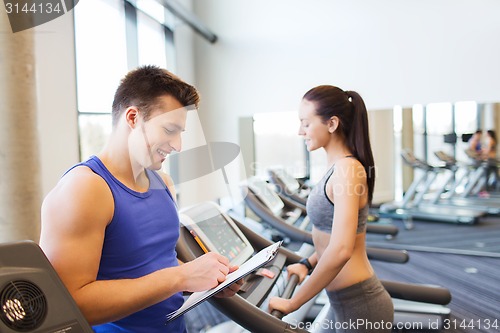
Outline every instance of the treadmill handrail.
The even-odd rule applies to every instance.
[[[389,236],[395,236],[399,233],[399,229],[398,227],[394,225],[384,224],[371,223],[367,223],[367,233],[376,234],[381,234]]]
[[[208,301],[232,320],[238,324],[251,332],[282,333],[288,332],[303,333],[309,333],[307,330],[292,326],[291,324],[285,322],[255,306],[238,295],[236,295],[230,298],[212,298]]]
[[[437,286],[397,282],[393,281],[381,280],[382,284],[391,296],[398,299],[429,303],[441,305],[446,305],[450,303],[452,297],[450,291],[446,288]]]
[[[407,263],[409,260],[409,255],[407,251],[403,250],[385,249],[379,248],[367,247],[366,249],[367,255],[369,260],[378,260],[386,262],[397,263]]]
[[[289,279],[282,294],[279,296],[282,298],[289,299],[292,295],[296,287],[299,283],[299,279],[298,275],[294,274],[292,274]],[[281,311],[277,310],[272,310],[271,315],[276,317],[277,318],[281,319],[284,315]]]

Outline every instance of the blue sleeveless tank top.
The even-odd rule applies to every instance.
[[[332,231],[334,210],[334,203],[330,201],[329,197],[327,196],[326,187],[328,180],[334,172],[334,165],[313,188],[308,197],[306,207],[307,215],[314,226],[316,228],[322,231],[330,233]],[[369,205],[368,204],[359,210],[358,215],[357,235],[365,231],[369,209]]]
[[[147,192],[137,192],[127,187],[111,174],[98,157],[93,156],[86,161],[75,166],[82,165],[87,166],[106,181],[112,193],[114,200],[114,215],[106,230],[97,280],[136,278],[143,276],[163,268],[178,266],[177,255],[175,248],[179,235],[179,219],[176,205],[167,187],[159,175],[154,171],[146,170],[150,182],[150,186]],[[173,321],[166,323],[166,315],[178,309],[184,302],[182,293],[178,293],[163,301],[115,322],[92,327],[96,333],[114,332],[145,333],[163,333],[167,332],[186,333],[186,327],[182,316]]]

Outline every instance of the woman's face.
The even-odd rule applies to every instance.
[[[300,125],[298,134],[304,138],[308,151],[313,151],[319,148],[325,147],[330,140],[331,136],[330,132],[328,130],[328,125],[322,121],[322,119],[317,114],[314,102],[306,100],[302,100],[299,109],[299,115]]]

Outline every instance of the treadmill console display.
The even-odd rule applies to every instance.
[[[278,195],[268,187],[268,185],[265,181],[255,178],[253,178],[248,181],[248,186],[257,197],[275,214],[279,214],[284,207],[284,203]]]
[[[223,213],[219,206],[211,202],[207,202],[182,210],[180,216],[181,223],[186,227],[204,251],[211,251],[216,252],[228,258],[233,265],[240,265],[253,255],[254,249],[248,240],[230,217]]]
[[[216,252],[230,259],[230,261],[234,260],[237,256],[243,252],[247,245],[242,238],[240,238],[233,228],[229,226],[225,219],[222,215],[217,215],[213,217],[199,222],[197,222],[197,226],[201,229],[214,245]]]

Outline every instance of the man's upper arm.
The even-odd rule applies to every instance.
[[[78,167],[69,172],[48,195],[45,199],[42,206],[42,227],[40,241],[40,245],[57,272],[69,290],[73,294],[87,284],[95,281],[100,261],[105,229],[112,217],[114,207],[112,195],[104,180],[85,167]]]

